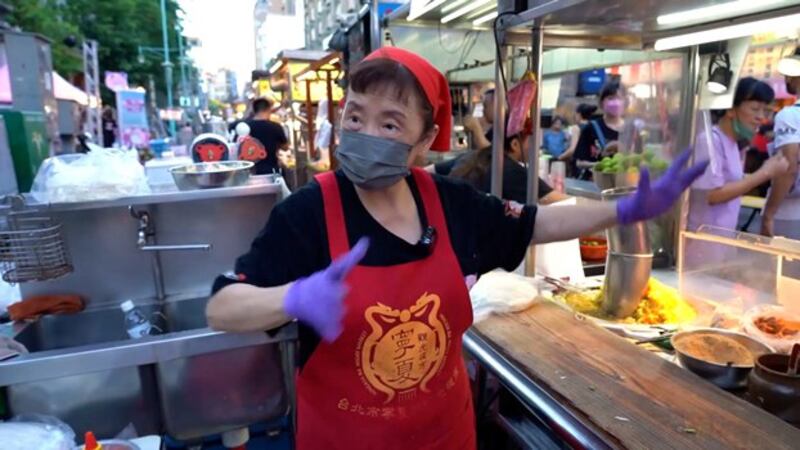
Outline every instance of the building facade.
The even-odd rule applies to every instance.
[[[305,17],[303,0],[257,0],[254,9],[254,26],[256,61],[256,70],[267,70],[266,66],[281,50],[300,49],[305,47],[306,39],[304,17]]]

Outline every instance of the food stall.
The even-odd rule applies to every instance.
[[[303,186],[309,178],[306,169],[320,157],[316,151],[315,141],[316,123],[315,125],[316,107],[320,102],[327,103],[328,117],[332,117],[335,112],[335,106],[344,95],[342,88],[337,82],[341,75],[339,57],[339,53],[309,50],[285,50],[280,52],[270,67],[270,87],[272,91],[281,93],[281,100],[289,112],[286,123],[290,131],[289,137],[295,160],[297,165],[294,172],[293,186]],[[330,123],[335,122],[329,119]]]
[[[306,128],[306,143],[311,170],[320,171],[329,170],[333,161],[331,156],[335,150],[335,139],[334,124],[337,123],[336,112],[343,95],[342,87],[339,83],[343,74],[341,62],[341,55],[337,52],[332,52],[312,63],[294,77],[294,82],[305,86],[305,109],[307,121]],[[324,102],[319,98],[318,89],[319,83],[324,86],[325,93]],[[316,139],[317,132],[323,136],[322,140]],[[318,140],[320,144],[320,149],[315,147]],[[319,154],[324,148],[325,155]],[[321,120],[311,120],[315,116]],[[317,110],[315,114],[315,102]],[[323,112],[318,108],[324,108]]]
[[[760,365],[764,332],[794,343],[797,305],[786,301],[788,287],[794,287],[795,278],[781,274],[794,251],[786,242],[765,241],[743,234],[721,236],[711,230],[694,237],[678,226],[673,239],[679,250],[686,239],[709,241],[724,248],[711,251],[730,255],[714,265],[707,258],[698,266],[686,266],[678,249],[678,270],[620,270],[616,275],[578,285],[564,283],[551,289],[541,283],[534,304],[521,312],[496,314],[476,323],[463,339],[466,352],[473,362],[478,426],[483,438],[501,448],[795,448],[800,433],[794,416],[754,392],[766,369]],[[568,48],[588,52],[648,52],[648,60],[664,60],[657,53],[667,49],[679,61],[680,88],[669,105],[678,120],[670,125],[672,148],[684,148],[692,144],[697,130],[697,108],[708,108],[702,94],[708,63],[699,44],[759,33],[774,20],[799,13],[800,1],[766,5],[755,2],[720,14],[709,1],[654,2],[629,1],[597,2],[566,0],[529,4],[530,9],[514,11],[514,3],[500,1],[494,10],[489,2],[470,8],[445,2],[428,2],[398,12],[391,20],[409,22],[408,27],[432,28],[440,41],[452,43],[456,36],[487,31],[496,41],[495,87],[504,93],[504,78],[513,79],[519,47],[530,49],[533,71],[547,79],[547,56]],[[617,285],[643,284],[645,294],[637,296],[632,314],[608,318],[607,294],[618,277]],[[769,286],[752,293],[751,275],[723,263],[735,261],[743,246],[770,255],[748,259],[748,268],[760,263]],[[687,362],[686,351],[697,352],[699,345],[692,340],[723,342],[740,352],[730,356],[717,347],[703,348],[711,360],[712,374]],[[572,192],[601,201],[600,189],[593,183],[572,183]],[[533,143],[539,141],[542,94],[530,110],[534,125]],[[494,130],[494,161],[501,160],[504,127],[497,120]],[[531,145],[528,156],[530,181],[539,174],[539,149]],[[677,330],[714,327],[703,339],[678,336]],[[496,95],[495,117],[503,117],[507,106],[503,95]],[[493,187],[499,189],[502,166],[493,165]],[[778,307],[778,313],[755,314],[753,308]],[[747,354],[743,370],[734,370],[740,354]],[[530,183],[527,198],[536,199],[536,183]],[[675,213],[673,222],[682,223],[685,207]],[[416,51],[426,39],[414,38],[410,47]],[[735,377],[737,386],[724,385],[724,377]],[[467,64],[469,70],[487,69],[483,64]],[[714,370],[723,372],[723,381],[715,378]],[[680,349],[663,351],[673,343]],[[712,104],[725,105],[724,98]]]

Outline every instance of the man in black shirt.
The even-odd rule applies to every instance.
[[[281,125],[270,120],[272,108],[272,102],[265,98],[258,98],[253,101],[252,105],[253,117],[246,122],[250,128],[250,137],[255,139],[264,149],[267,156],[263,157],[265,153],[255,152],[253,157],[247,155],[243,155],[240,151],[239,159],[252,160],[255,162],[255,173],[259,175],[264,174],[268,174],[279,171],[277,154],[279,150],[288,149],[288,140]]]
[[[445,176],[453,176],[467,181],[480,191],[490,193],[491,187],[492,147],[488,147],[462,155],[456,158],[441,162],[425,169],[432,173]],[[527,203],[527,169],[520,163],[529,144],[530,136],[524,133],[505,138],[504,152],[502,198],[522,204]],[[552,189],[545,181],[538,178],[538,203],[544,205],[551,204],[566,199],[565,195]]]

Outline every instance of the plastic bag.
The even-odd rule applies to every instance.
[[[473,310],[474,324],[487,318],[491,313],[514,312],[525,310],[534,303],[539,293],[534,284],[534,280],[512,273],[497,271],[484,274],[470,290],[470,294]]]
[[[529,116],[531,107],[536,97],[537,89],[536,77],[528,71],[519,82],[508,91],[509,117],[506,132],[506,136],[513,136],[523,131],[526,120]]]
[[[792,348],[795,343],[800,343],[800,333],[793,335],[787,335],[783,337],[762,331],[756,324],[757,319],[768,319],[773,318],[789,322],[796,323],[800,322],[800,316],[785,309],[784,307],[775,305],[759,305],[752,308],[745,313],[741,320],[743,329],[746,334],[763,343],[769,346],[777,352],[787,354],[791,352]]]
[[[150,193],[145,172],[138,159],[138,153],[134,150],[127,150],[94,148],[91,152],[84,154],[75,154],[52,157],[44,161],[36,176],[30,193],[38,203],[62,203],[113,199]]]
[[[17,416],[8,422],[0,423],[0,440],[3,450],[73,450],[75,446],[75,433],[70,427],[55,417],[34,414]]]

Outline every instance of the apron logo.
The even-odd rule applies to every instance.
[[[366,309],[365,318],[372,331],[365,339],[361,338],[357,356],[361,367],[360,374],[368,386],[387,395],[385,403],[389,403],[399,393],[401,398],[413,398],[416,394],[417,388],[423,392],[429,392],[428,383],[441,369],[448,344],[448,335],[444,319],[439,317],[440,299],[438,295],[425,293],[414,305],[407,309],[398,310],[379,303]]]

